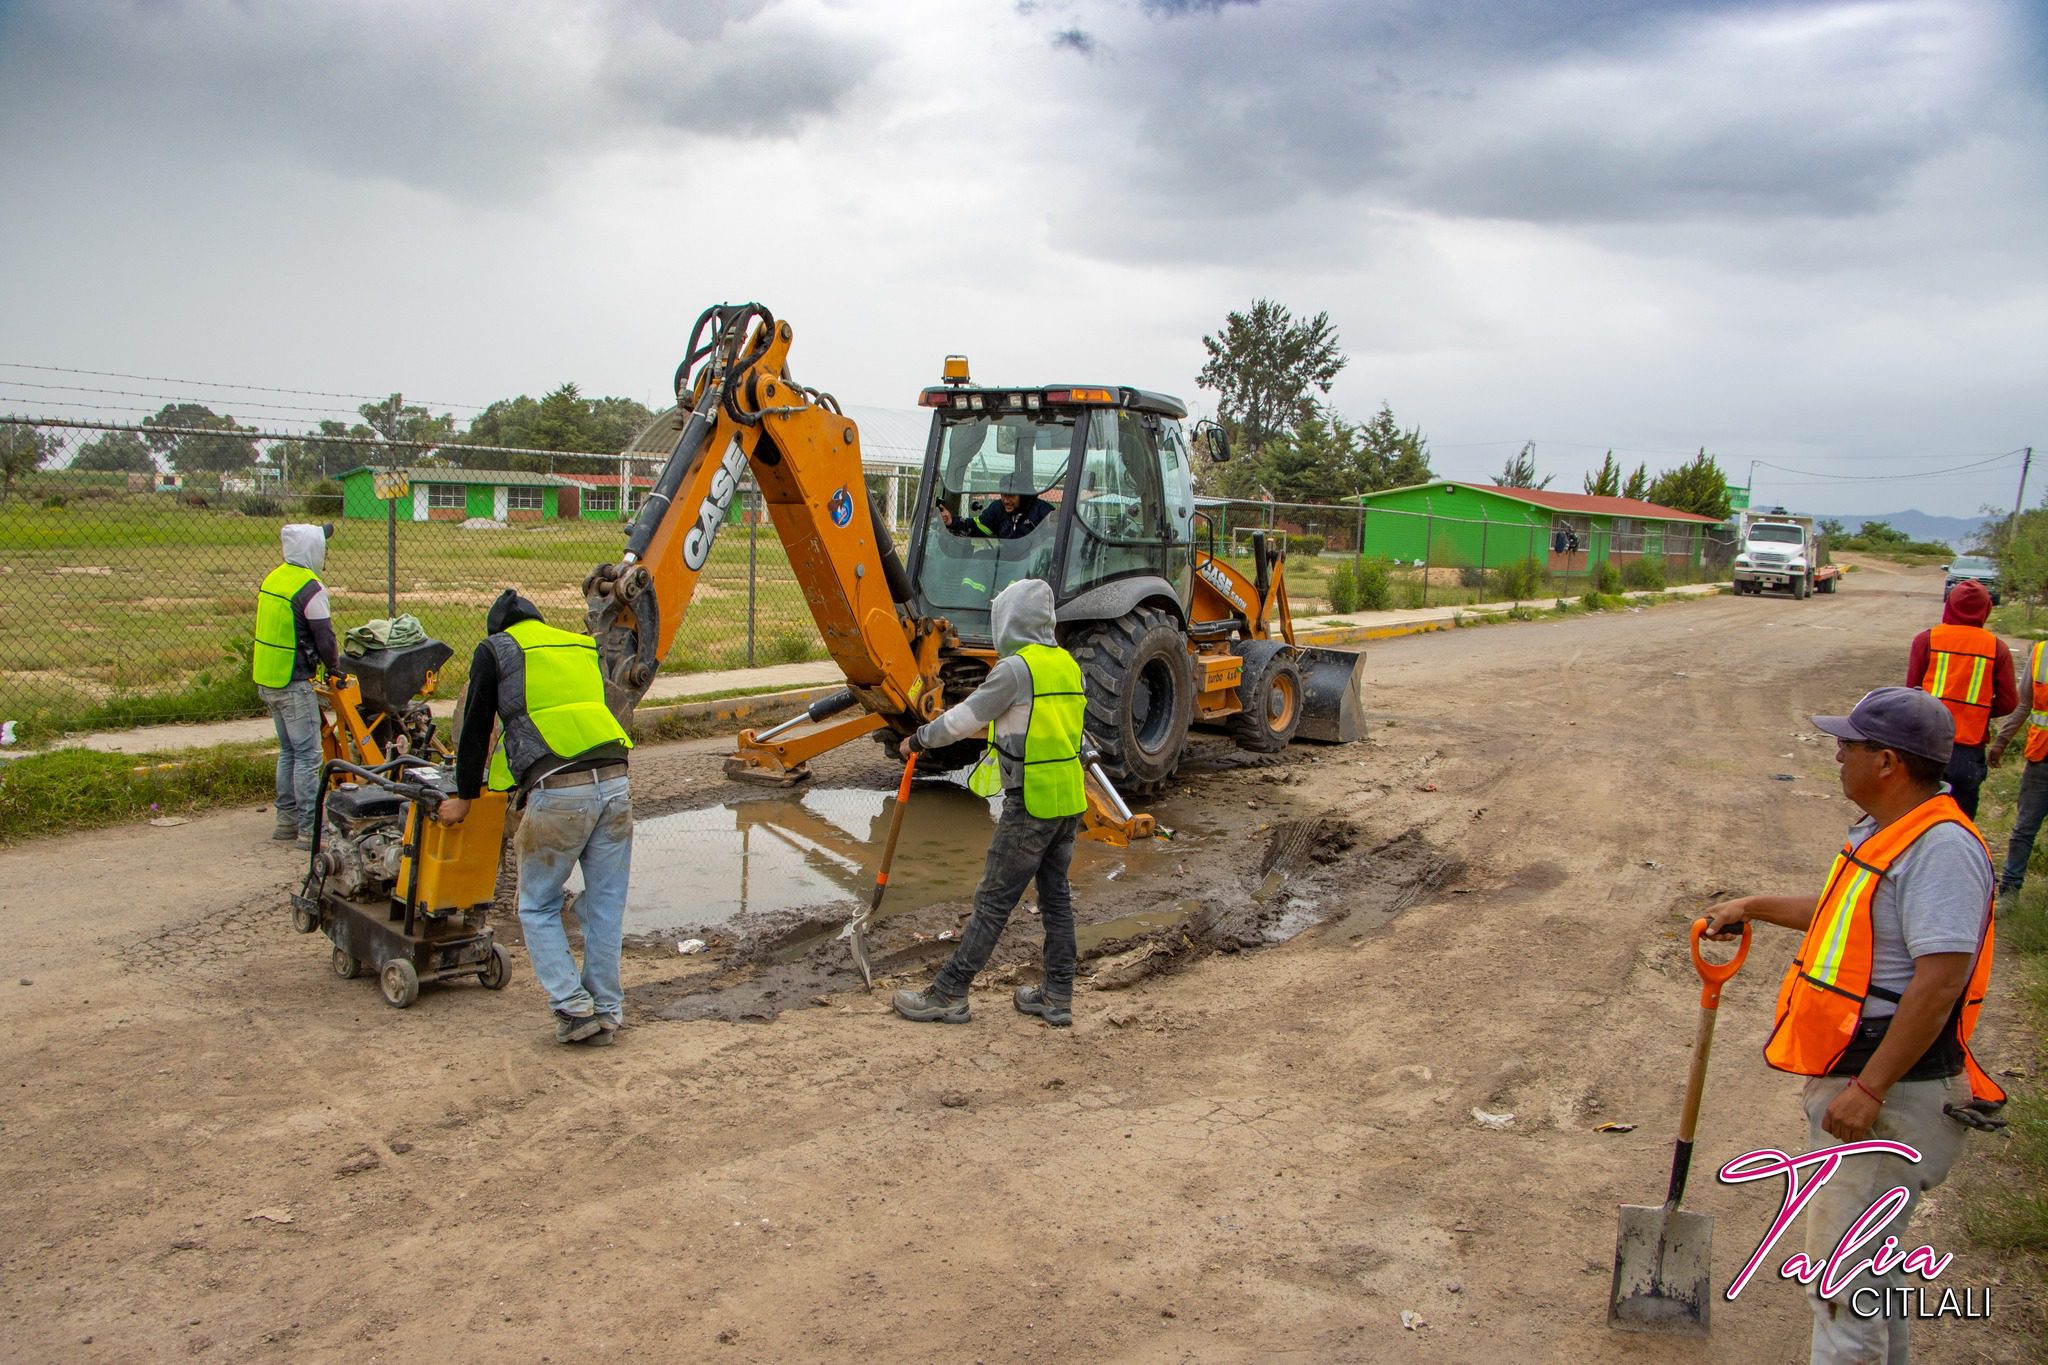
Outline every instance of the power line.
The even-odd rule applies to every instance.
[[[1939,469],[1905,474],[1862,475],[1844,474],[1830,474],[1824,471],[1794,468],[1760,460],[1755,462],[1758,467],[1805,476],[1816,481],[1826,483],[1854,481],[1903,481],[1928,478],[1941,478],[2006,462],[2020,455],[2018,449],[1979,459],[1970,464],[1951,466]]]
[[[300,396],[339,398],[380,403],[392,396],[310,390],[210,381],[13,362],[0,362],[0,367],[63,374],[198,386],[208,388],[238,390]],[[439,400],[413,399],[414,404],[437,408],[482,411],[483,405],[447,402]]]

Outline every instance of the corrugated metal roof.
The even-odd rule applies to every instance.
[[[542,472],[440,467],[415,467],[406,468],[411,483],[419,484],[452,484],[506,486],[539,486],[550,487],[578,486],[575,481],[562,476]],[[344,472],[337,477],[344,478],[363,472],[383,472],[379,466],[361,465]]]

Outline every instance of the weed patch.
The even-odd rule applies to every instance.
[[[140,755],[113,754],[70,748],[17,759],[0,766],[0,842],[111,825],[154,816],[258,800],[275,792],[275,754],[261,746],[233,745],[207,749]]]

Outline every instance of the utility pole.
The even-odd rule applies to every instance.
[[[2023,504],[2024,495],[2031,459],[2032,449],[2029,445],[2023,449],[2023,460],[2018,490],[2013,511],[2008,521],[2008,536],[2010,534]]]

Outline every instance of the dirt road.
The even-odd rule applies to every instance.
[[[1305,752],[1271,769],[1201,773],[1174,799],[1192,831],[1089,877],[1082,894],[1121,912],[1192,895],[1226,907],[1295,874],[1323,925],[1259,952],[1208,952],[1120,992],[1083,990],[1068,1034],[1015,1015],[1001,986],[977,997],[968,1027],[910,1026],[844,986],[764,1023],[655,1019],[685,963],[671,955],[634,958],[632,1024],[610,1051],[558,1048],[522,957],[510,990],[430,989],[404,1013],[328,973],[319,940],[294,935],[282,906],[292,860],[267,845],[260,811],[49,841],[0,853],[0,986],[14,1006],[1,1047],[0,1355],[23,1360],[660,1360],[1803,1360],[1807,1316],[1795,1288],[1763,1272],[1698,1345],[1613,1336],[1603,1324],[1617,1204],[1661,1199],[1697,1001],[1682,934],[1691,914],[1723,893],[1811,887],[1851,815],[1805,719],[1897,678],[1909,632],[1934,619],[1939,575],[1860,572],[1832,599],[1738,599],[1393,641],[1371,651],[1371,743]],[[1776,1212],[1777,1188],[1717,1186],[1712,1169],[1743,1150],[1804,1142],[1793,1086],[1756,1055],[1791,936],[1764,937],[1723,1003],[1690,1202],[1716,1218],[1716,1283],[1727,1284]],[[1937,1322],[1919,1332],[1919,1360],[2017,1360],[2041,1309],[2008,1289],[1991,1323]],[[714,745],[636,755],[637,798],[687,807],[723,794]],[[1963,1254],[1943,1282],[1984,1285],[1985,1264]],[[1958,1243],[1940,1197],[1922,1240]],[[1984,1026],[1993,1058],[2007,1014],[1999,1000]]]

